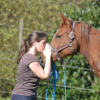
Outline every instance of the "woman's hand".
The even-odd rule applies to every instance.
[[[45,48],[43,51],[44,56],[47,58],[47,57],[51,57],[51,47],[47,42]]]

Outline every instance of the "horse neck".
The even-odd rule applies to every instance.
[[[76,37],[76,39],[79,46],[79,51],[78,52],[82,54],[87,60],[88,62],[90,60],[89,49],[88,51],[89,47],[88,49],[89,45],[89,36],[90,32],[89,34],[91,26],[88,24],[83,23],[79,22],[80,23],[76,24],[76,30],[75,28],[76,33],[75,31]]]
[[[98,47],[100,44],[100,31],[91,26],[91,25],[83,23],[80,23],[76,25],[76,31],[75,29],[76,33],[75,31],[76,37],[76,39],[78,43],[79,47],[79,51],[87,60],[90,64],[90,65],[94,65],[93,64],[96,60],[96,56],[98,56],[96,52],[98,52],[99,53],[96,48],[98,48]]]
[[[84,25],[85,27],[85,25],[84,23],[82,27],[81,25],[82,24],[77,24],[75,32],[76,36],[76,39],[79,46],[79,52],[86,58],[90,65],[94,70],[95,74],[99,77],[100,80],[100,31],[96,29],[91,26],[91,27],[88,26],[87,28],[83,28]],[[85,29],[86,31],[87,32],[84,31]]]

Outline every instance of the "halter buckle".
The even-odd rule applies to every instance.
[[[70,39],[74,39],[74,34],[75,34],[72,30],[69,35]]]
[[[57,49],[54,49],[53,53],[54,55],[58,55],[58,53]]]

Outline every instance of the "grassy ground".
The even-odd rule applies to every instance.
[[[11,100],[11,98],[1,98],[0,96],[0,100]]]

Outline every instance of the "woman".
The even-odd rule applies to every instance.
[[[35,31],[31,33],[28,38],[23,40],[21,46],[18,57],[17,62],[19,64],[18,67],[18,75],[16,85],[13,91],[12,90],[12,95],[11,100],[37,100],[37,91],[39,79],[46,80],[49,78],[51,70],[51,47],[47,42],[46,44],[47,40],[47,37],[45,33],[37,31]],[[37,59],[36,56],[37,53],[42,53],[42,51],[46,59],[45,61],[45,65],[44,69],[42,68]]]

